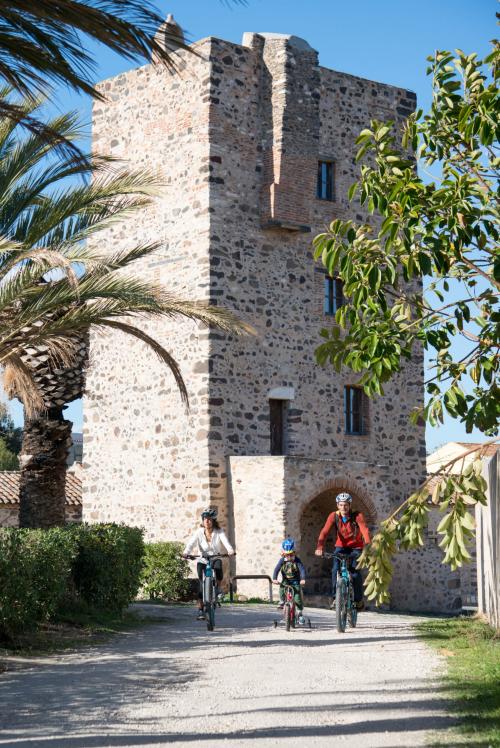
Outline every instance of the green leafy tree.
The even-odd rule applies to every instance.
[[[344,283],[345,304],[337,311],[334,327],[321,331],[324,341],[317,350],[317,360],[340,370],[343,365],[360,374],[359,382],[369,396],[383,394],[384,383],[402,371],[405,363],[422,346],[428,351],[432,365],[426,386],[428,398],[424,408],[412,414],[412,420],[423,419],[434,425],[443,422],[444,412],[464,423],[468,433],[475,427],[491,437],[498,433],[500,397],[498,382],[500,330],[498,303],[500,280],[498,185],[500,119],[498,85],[500,55],[496,41],[484,62],[474,54],[439,52],[429,59],[433,98],[429,112],[416,111],[398,133],[393,124],[375,121],[358,136],[358,161],[363,161],[359,181],[350,189],[350,200],[358,199],[374,217],[362,224],[335,219],[326,232],[315,238],[315,257],[321,258],[330,275],[337,274]],[[387,590],[392,574],[391,557],[397,550],[421,547],[430,510],[428,482],[385,521],[361,560],[369,569],[366,594],[381,603],[388,598]],[[451,474],[452,464],[446,466],[435,486],[431,499],[445,514],[439,528],[446,561],[454,568],[468,558],[467,539],[473,531],[473,521],[467,508],[485,501],[480,459],[458,475]],[[459,338],[465,345],[465,354],[457,355],[453,346]],[[414,153],[425,177],[417,173]],[[429,175],[428,169],[439,170],[438,176]]]
[[[6,442],[5,438],[0,436],[0,471],[14,471],[19,469],[19,463],[18,458],[16,454],[10,450]]]
[[[5,403],[0,402],[0,437],[3,441],[6,447],[12,454],[17,455],[21,449],[22,439],[22,428],[16,427],[8,409]]]

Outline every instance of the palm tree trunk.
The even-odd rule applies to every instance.
[[[19,523],[21,527],[44,528],[65,524],[65,503],[66,461],[72,441],[71,438],[72,422],[63,418],[63,407],[54,407],[36,417],[25,420],[23,442],[20,458],[21,471],[20,480],[20,504]]]

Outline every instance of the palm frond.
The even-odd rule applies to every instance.
[[[9,358],[3,371],[3,386],[7,396],[11,399],[15,397],[19,398],[23,404],[28,418],[44,410],[44,402],[42,394],[39,390],[34,380],[33,373],[29,368],[22,360],[21,356],[17,353],[12,353]]]
[[[92,184],[73,187],[63,191],[40,196],[37,202],[19,218],[12,234],[14,239],[45,246],[67,242],[81,241],[86,238],[98,228],[104,228],[131,213],[149,204],[160,183],[157,175],[150,173],[121,173],[95,180]]]
[[[64,371],[73,366],[75,362],[81,340],[87,333],[88,328],[84,328],[79,332],[74,330],[70,332],[66,331],[61,334],[58,330],[51,334],[47,326],[35,324],[23,332],[22,336],[13,336],[9,339],[1,338],[0,343],[0,366],[6,366],[12,356],[19,356],[27,366],[28,359],[32,356],[36,356],[37,348],[43,347],[43,353],[48,364],[52,369]]]
[[[20,105],[5,98],[0,98],[0,118],[4,120],[10,120],[14,125],[19,127],[28,133],[36,136],[50,144],[57,153],[63,157],[73,158],[81,160],[90,165],[88,158],[80,149],[75,142],[63,136],[55,129],[49,126],[42,120],[32,115],[26,115],[24,108]],[[1,63],[0,65],[0,77],[1,75]]]
[[[103,98],[93,85],[94,62],[83,46],[81,34],[87,35],[128,59],[135,61],[151,60],[152,55],[172,70],[176,68],[175,53],[159,44],[155,36],[158,28],[163,21],[150,0],[44,0],[18,0],[14,3],[0,0],[0,76],[24,96],[35,96],[49,84],[65,83],[76,90],[85,92],[96,98]],[[191,49],[176,36],[176,47]]]
[[[106,320],[101,323],[103,326],[122,331],[127,334],[140,340],[148,346],[170,369],[174,377],[182,399],[189,408],[189,399],[187,389],[178,364],[170,353],[153,338],[141,330],[127,323],[116,321]]]
[[[27,262],[32,266],[37,268],[37,272],[42,276],[51,271],[62,270],[73,290],[78,294],[78,277],[74,269],[72,261],[63,254],[53,249],[41,247],[27,250],[23,249],[16,253],[10,252],[11,257],[9,261],[2,265],[2,273],[16,272],[20,265]]]

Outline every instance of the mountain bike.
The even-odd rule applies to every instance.
[[[206,619],[208,631],[213,631],[215,626],[215,610],[218,605],[220,608],[219,591],[215,571],[212,565],[212,561],[218,558],[227,558],[230,554],[209,554],[204,552],[199,556],[186,556],[185,558],[192,560],[198,560],[200,557],[206,560],[203,571],[202,583],[202,591],[203,609]]]
[[[285,625],[286,631],[290,631],[291,628],[295,628],[298,624],[303,626],[307,624],[310,629],[311,627],[311,622],[309,618],[305,619],[301,625],[299,622],[299,617],[301,612],[297,609],[294,596],[296,591],[292,585],[284,583],[284,595],[283,618]],[[273,623],[277,628],[277,620]]]
[[[338,557],[340,561],[340,569],[337,576],[335,606],[336,608],[336,620],[337,630],[341,633],[345,633],[347,622],[354,628],[357,622],[357,616],[358,612],[354,600],[354,593],[350,568],[350,558],[344,554],[338,553],[323,553],[323,558],[331,558]]]

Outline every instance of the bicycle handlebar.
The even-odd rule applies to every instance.
[[[347,558],[348,557],[346,552],[339,552],[335,553],[323,552],[322,557],[325,558],[335,558],[335,557],[339,558],[343,556]]]
[[[203,553],[196,555],[183,555],[182,557],[188,560],[194,560],[202,558],[208,559],[221,558],[227,558],[236,555],[236,553],[230,554],[211,554]]]

